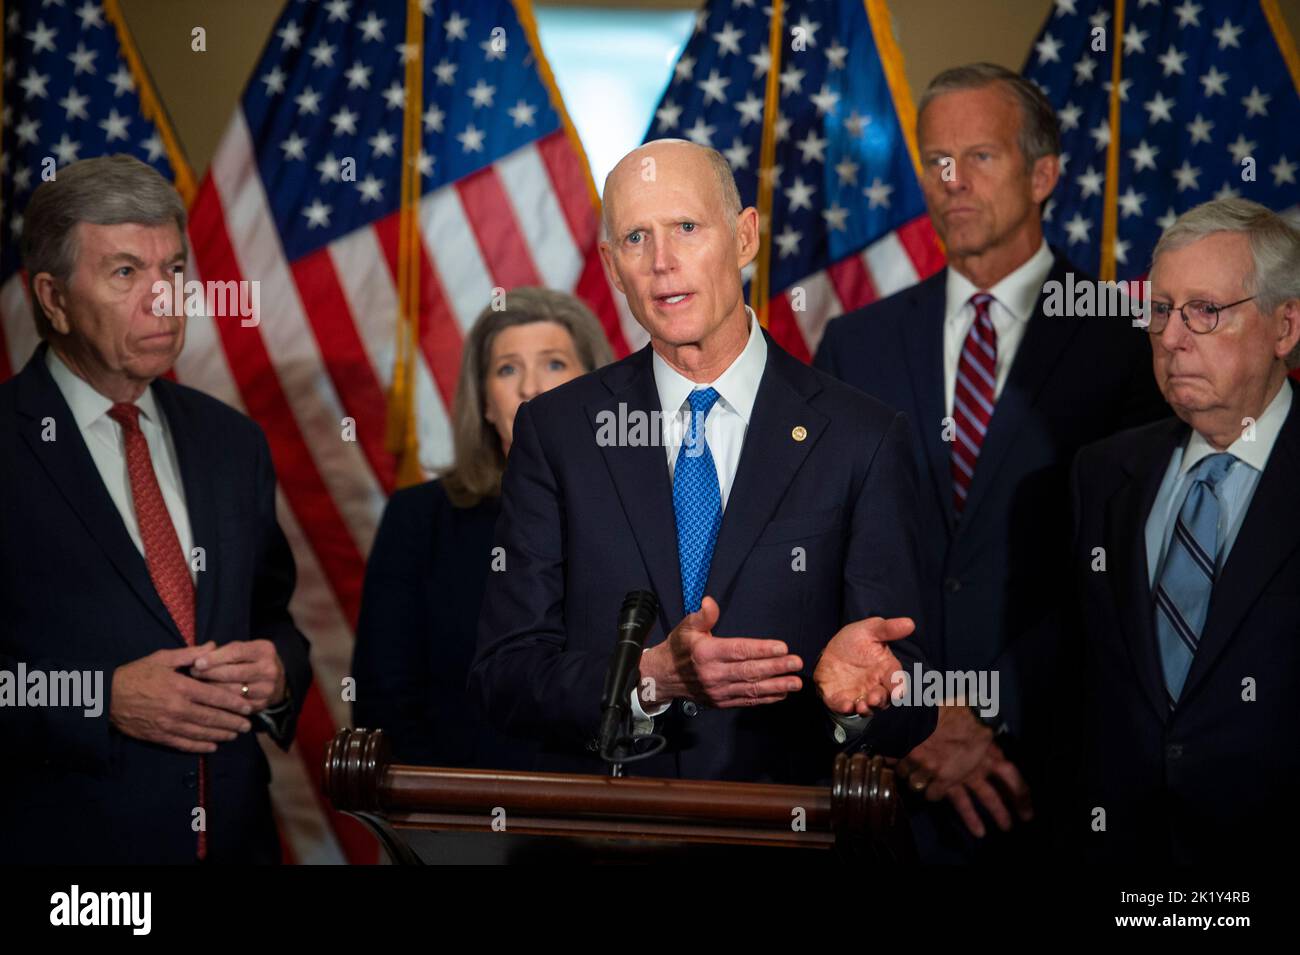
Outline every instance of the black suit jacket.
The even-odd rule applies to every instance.
[[[43,344],[20,373],[0,388],[0,577],[0,668],[14,672],[20,660],[30,670],[102,670],[104,712],[96,719],[70,708],[7,709],[0,713],[0,752],[10,770],[0,791],[0,861],[186,864],[195,860],[196,836],[190,825],[197,804],[198,756],[124,736],[109,723],[113,670],[157,651],[186,645],[150,580],[144,558],[134,545],[98,472],[69,408],[46,367]],[[199,572],[196,593],[197,642],[271,639],[283,662],[294,706],[279,743],[287,748],[311,678],[307,642],[291,620],[288,605],[295,581],[294,561],[275,516],[275,479],[267,443],[258,426],[223,403],[194,390],[159,378],[151,386],[174,439],[195,546],[205,549],[206,569]],[[270,809],[268,765],[255,735],[249,732],[207,756],[209,861],[277,861],[280,852]]]
[[[666,753],[628,767],[637,774],[725,779],[806,782],[826,778],[837,748],[812,678],[820,650],[845,622],[873,615],[920,617],[914,469],[907,423],[900,414],[792,358],[767,337],[767,358],[704,591],[721,606],[717,635],[780,638],[803,660],[804,690],[779,703],[752,708],[695,710],[679,701],[656,722],[669,741]],[[542,767],[599,773],[606,768],[587,749],[600,721],[599,699],[622,599],[633,588],[656,591],[662,611],[646,645],[658,644],[684,616],[673,505],[665,450],[659,445],[600,447],[596,438],[601,412],[659,411],[649,346],[627,358],[539,396],[520,406],[506,473],[497,542],[505,548],[506,570],[489,576],[470,687],[481,694],[488,714],[505,730],[542,739]],[[893,708],[875,717],[862,744],[899,755],[933,731],[934,710]],[[892,645],[906,668],[919,657],[910,640]],[[801,548],[807,568],[799,570],[796,548]],[[807,431],[803,441],[792,436],[797,425]]]
[[[1074,574],[1083,603],[1071,672],[1083,673],[1082,695],[1068,682],[1062,703],[1074,720],[1080,776],[1067,780],[1077,797],[1065,833],[1089,858],[1113,861],[1219,862],[1263,858],[1288,859],[1300,845],[1300,823],[1294,807],[1300,762],[1300,542],[1300,398],[1294,402],[1261,476],[1237,537],[1216,582],[1201,640],[1176,709],[1168,709],[1159,659],[1144,533],[1146,522],[1173,449],[1188,438],[1189,427],[1175,417],[1122,433],[1081,451],[1072,477],[1076,517]],[[1097,547],[1105,548],[1106,571],[1093,570]],[[1104,831],[1093,830],[1096,809],[1104,810]]]
[[[368,560],[352,670],[358,684],[353,723],[358,726],[383,729],[391,744],[394,761],[420,765],[493,768],[529,768],[533,757],[528,744],[499,734],[484,720],[479,700],[466,690],[485,584],[491,571],[493,534],[501,503],[495,496],[468,508],[454,506],[438,480],[397,491],[389,500]]]
[[[1026,696],[1035,681],[1028,675],[1045,669],[1047,649],[1020,637],[1034,632],[1060,598],[1069,560],[1068,468],[1079,447],[1125,428],[1169,414],[1153,380],[1148,335],[1124,317],[1077,318],[1044,316],[1041,293],[1019,345],[984,440],[961,520],[955,520],[950,444],[942,439],[945,402],[943,351],[946,269],[924,281],[828,325],[814,361],[817,366],[906,413],[920,439],[913,446],[921,482],[920,520],[928,629],[923,646],[933,665],[951,670],[998,670],[1002,710],[994,722],[1018,738],[1027,735],[1025,712],[1042,703]],[[1086,278],[1058,251],[1047,280],[1064,282],[1067,271]],[[1021,749],[1042,750],[1042,739]]]

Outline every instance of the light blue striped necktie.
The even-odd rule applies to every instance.
[[[1178,514],[1163,568],[1157,581],[1155,594],[1157,634],[1169,705],[1173,708],[1181,693],[1202,635],[1217,571],[1220,505],[1216,490],[1237,458],[1228,452],[1206,456],[1192,470],[1193,480]]]
[[[719,480],[705,433],[705,420],[720,395],[712,388],[692,390],[688,398],[691,413],[674,468],[673,496],[677,530],[684,610],[688,614],[699,609],[707,580],[716,539],[721,523],[722,509]]]

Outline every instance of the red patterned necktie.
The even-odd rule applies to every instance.
[[[135,404],[118,402],[112,406],[107,415],[121,426],[124,438],[127,466],[137,523],[150,577],[158,594],[187,644],[193,646],[196,638],[194,586],[178,536],[165,503],[153,466],[147,441],[139,425],[139,409]],[[198,780],[199,806],[206,812],[206,760],[200,755]],[[206,857],[206,831],[199,830],[197,852],[199,860]]]
[[[953,482],[955,511],[959,518],[962,514],[980,450],[994,411],[997,349],[996,333],[989,314],[989,304],[994,297],[986,292],[978,292],[969,299],[975,310],[975,320],[966,338],[959,362],[954,392],[953,416],[955,424],[955,439],[952,445],[951,467]]]

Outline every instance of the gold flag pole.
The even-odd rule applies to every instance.
[[[415,381],[419,336],[421,242],[418,209],[422,185],[418,161],[421,147],[422,75],[424,16],[419,0],[408,0],[405,59],[406,94],[403,118],[403,154],[398,253],[398,288],[399,310],[396,330],[394,367],[388,402],[387,447],[398,458],[397,487],[405,487],[425,480],[420,466],[415,394]]]

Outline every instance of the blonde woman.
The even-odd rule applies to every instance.
[[[388,503],[368,561],[353,664],[357,685],[354,724],[386,731],[396,761],[426,765],[510,768],[527,763],[527,744],[501,736],[489,727],[464,687],[475,646],[477,622],[490,560],[493,532],[500,506],[501,479],[510,448],[515,413],[522,402],[613,360],[600,323],[584,304],[568,294],[537,288],[519,288],[507,294],[504,310],[485,309],[478,317],[464,345],[453,414],[454,462],[433,481],[396,492]]]

